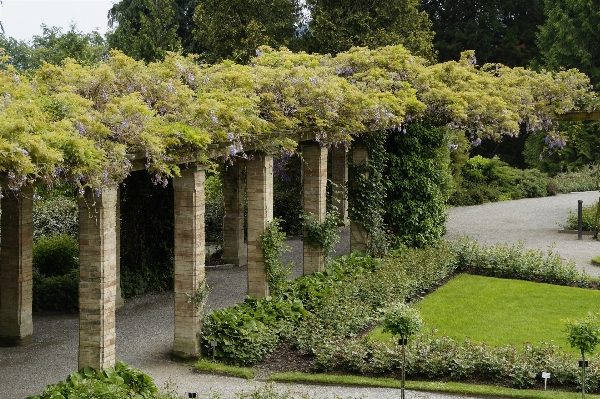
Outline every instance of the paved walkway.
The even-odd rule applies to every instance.
[[[596,192],[499,203],[451,209],[448,236],[453,237],[467,234],[483,242],[516,242],[524,239],[526,246],[546,248],[553,245],[563,257],[574,259],[581,268],[585,267],[589,274],[600,275],[600,269],[588,263],[590,258],[600,253],[600,243],[589,238],[577,242],[577,236],[561,234],[557,232],[570,210],[575,211],[578,199],[583,199],[586,205],[599,197]],[[196,392],[201,396],[213,391],[221,393],[224,398],[235,398],[234,393],[264,384],[264,381],[249,381],[233,378],[192,373],[188,367],[170,361],[173,335],[173,293],[147,294],[131,300],[117,314],[117,358],[149,373],[161,388],[168,383],[181,394]],[[77,368],[78,320],[76,314],[61,315],[35,314],[34,319],[34,344],[24,347],[0,348],[0,399],[22,399],[27,396],[40,393],[46,385],[63,379]],[[224,270],[207,270],[207,280],[212,289],[207,306],[212,309],[231,305],[244,299],[246,287],[246,268]],[[310,393],[313,397],[326,398],[342,397],[383,399],[399,397],[399,390],[390,389],[295,385],[289,389]],[[301,274],[301,242],[296,238],[288,242],[295,250],[286,256],[286,261],[296,261],[295,275]],[[408,399],[424,398],[441,399],[452,398],[452,395],[408,391]],[[348,252],[348,235],[345,230],[337,254]]]

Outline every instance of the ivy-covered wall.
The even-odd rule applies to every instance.
[[[433,243],[444,235],[446,218],[445,206],[451,190],[450,150],[448,144],[446,128],[430,126],[424,123],[411,123],[396,129],[377,132],[362,136],[356,144],[366,146],[369,156],[368,162],[353,166],[350,156],[350,180],[348,185],[350,202],[349,214],[351,219],[363,225],[370,234],[369,251],[376,255],[382,255],[390,249],[402,245],[421,247]]]
[[[439,239],[445,234],[446,210],[446,202],[450,194],[451,183],[450,158],[450,149],[448,148],[445,128],[430,126],[424,123],[412,123],[400,132],[391,131],[387,138],[387,146],[389,159],[386,174],[388,187],[384,210],[384,220],[397,245],[401,243],[409,246],[422,247]]]

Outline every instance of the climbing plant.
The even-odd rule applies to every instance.
[[[327,210],[325,219],[322,223],[310,215],[308,214],[303,214],[304,224],[304,231],[303,238],[304,242],[322,249],[326,261],[329,259],[335,245],[339,240],[338,226],[340,222],[339,212],[334,208]]]
[[[402,244],[411,246],[422,247],[437,241],[445,234],[446,210],[446,202],[450,193],[451,182],[450,159],[450,150],[447,144],[446,129],[442,127],[434,127],[422,122],[408,124],[400,129],[389,132],[386,143],[389,159],[386,172],[387,190],[384,211],[385,224],[393,238],[395,246]]]
[[[281,222],[279,219],[274,219],[268,223],[261,236],[261,244],[267,278],[268,287],[271,294],[277,294],[280,290],[287,277],[291,272],[291,268],[284,266],[280,259],[281,254],[290,250],[284,245],[285,235],[280,226]]]
[[[368,232],[368,251],[376,257],[384,255],[390,248],[390,240],[384,222],[385,202],[387,194],[387,186],[384,175],[387,167],[388,155],[385,147],[387,134],[384,130],[371,134],[362,136],[357,143],[351,150],[349,156],[349,176],[348,189],[349,207],[348,211],[350,220],[362,226]],[[367,149],[368,160],[357,163],[354,162],[354,152],[362,146]]]
[[[8,57],[0,50],[0,169],[6,176],[2,189],[19,189],[22,185],[40,181],[50,186],[63,182],[73,183],[80,192],[87,187],[97,190],[123,181],[133,167],[131,158],[143,159],[142,164],[158,185],[179,173],[178,165],[191,160],[205,162],[210,158],[234,156],[248,149],[291,149],[308,136],[326,144],[351,142],[358,134],[392,129],[419,118],[454,129],[464,130],[473,142],[487,136],[518,133],[522,123],[528,131],[552,129],[554,115],[576,110],[589,110],[594,96],[587,77],[577,71],[538,72],[495,65],[476,66],[474,53],[465,53],[459,61],[431,65],[399,45],[376,49],[354,48],[335,56],[299,53],[262,47],[248,65],[240,65],[227,61],[213,65],[199,65],[193,58],[167,52],[164,61],[146,64],[132,59],[117,51],[112,51],[97,65],[82,65],[69,58],[59,65],[45,64],[29,78],[21,75],[8,62]],[[219,142],[218,148],[208,146]]]

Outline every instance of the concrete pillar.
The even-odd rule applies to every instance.
[[[181,177],[173,178],[174,198],[174,287],[175,294],[174,332],[173,355],[184,358],[192,358],[200,354],[200,346],[198,335],[201,329],[201,318],[202,308],[198,304],[188,301],[188,295],[193,295],[205,287],[205,168],[201,166],[192,166],[181,171]]]
[[[261,242],[261,236],[268,224],[273,218],[273,157],[268,155],[255,153],[252,159],[247,162],[246,172],[247,176],[248,240],[248,296],[258,298],[268,296],[269,292]]]
[[[120,196],[121,191],[120,186],[117,190],[116,211],[116,223],[115,227],[116,245],[116,309],[121,309],[124,305],[124,299],[122,295],[122,292],[120,280],[120,229],[121,222],[120,217]]]
[[[79,349],[78,369],[88,366],[98,369],[114,367],[116,359],[115,347],[116,339],[115,311],[116,307],[116,227],[117,187],[105,187],[98,197],[91,189],[86,189],[84,195],[78,199],[79,213]]]
[[[340,145],[331,149],[331,178],[333,185],[333,191],[332,195],[333,203],[337,208],[341,221],[345,224],[348,218],[348,204],[346,188],[348,179],[348,162],[347,151],[343,145]]]
[[[0,266],[0,346],[11,346],[26,345],[32,342],[33,329],[32,314],[32,267],[33,223],[32,219],[33,205],[33,186],[24,186],[19,193],[7,192],[1,201],[2,216],[0,228],[2,232]]]
[[[308,221],[313,221],[324,222],[326,217],[326,195],[327,173],[327,149],[316,143],[309,144],[303,144],[301,148],[303,161],[302,166],[302,180],[303,184],[302,203],[304,212],[308,214]],[[311,245],[305,241],[303,247],[303,274],[305,275],[324,270],[324,253],[322,247]]]
[[[353,220],[350,220],[350,251],[366,251],[369,239],[367,230],[360,224]],[[366,147],[362,146],[354,146],[352,152],[352,159],[353,165],[359,165],[362,163],[368,163],[368,152]],[[368,173],[366,177],[368,178]]]
[[[223,221],[223,253],[222,258],[225,263],[233,264],[237,266],[245,266],[247,263],[247,257],[244,245],[244,215],[245,183],[243,173],[245,165],[245,160],[235,160],[233,164],[226,166],[223,178],[223,183],[224,205],[225,213]]]

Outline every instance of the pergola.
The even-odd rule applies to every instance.
[[[0,345],[27,345],[33,338],[32,304],[33,186],[62,178],[63,161],[71,174],[66,177],[79,184],[79,367],[104,368],[115,365],[115,311],[122,301],[119,284],[119,185],[126,175],[138,169],[173,177],[175,226],[174,241],[175,295],[174,354],[185,358],[199,355],[200,309],[188,300],[204,283],[205,238],[204,234],[205,172],[210,162],[227,162],[224,183],[225,208],[223,257],[227,262],[248,267],[248,296],[261,298],[269,294],[260,236],[273,217],[273,157],[281,148],[302,152],[303,210],[317,221],[325,220],[328,150],[334,183],[343,186],[348,179],[348,162],[359,164],[369,161],[365,147],[353,146],[351,161],[347,151],[356,136],[371,131],[394,128],[419,118],[432,118],[452,128],[470,131],[475,135],[518,134],[520,122],[538,129],[558,113],[581,110],[578,102],[589,94],[589,81],[577,72],[542,73],[506,68],[475,68],[467,59],[430,66],[399,46],[377,50],[355,49],[335,57],[266,51],[248,67],[229,63],[202,68],[175,54],[162,63],[143,65],[115,52],[106,64],[85,68],[68,62],[64,67],[47,66],[26,86],[13,70],[0,71],[5,87],[0,88],[0,133],[0,170],[3,174],[0,275]],[[304,244],[304,274],[324,269],[323,249]],[[351,221],[351,249],[365,250],[369,238],[364,227]],[[343,193],[337,193],[341,215],[347,216],[348,203]],[[244,197],[247,202],[247,251],[244,251]]]

